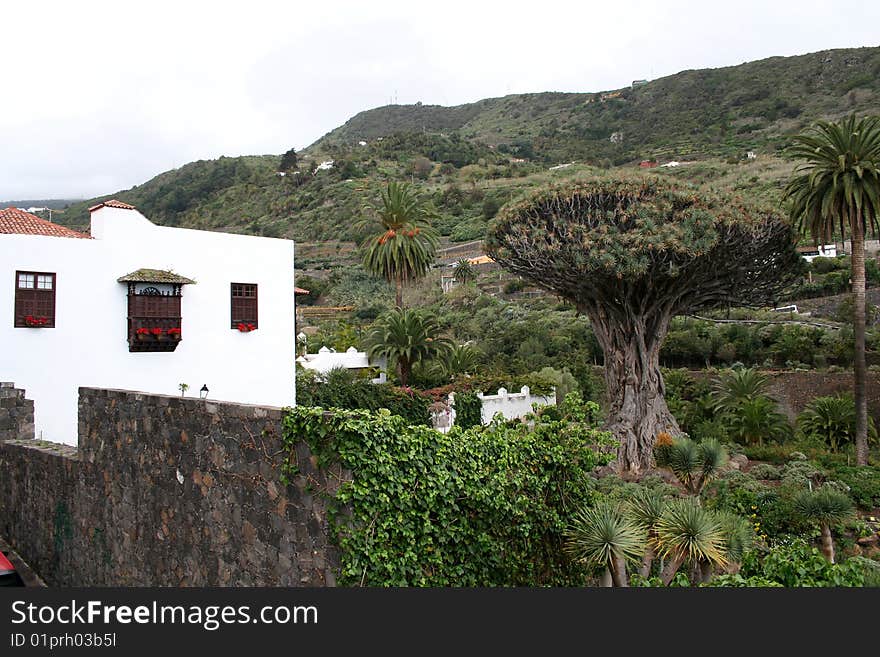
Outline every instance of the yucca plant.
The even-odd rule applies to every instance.
[[[835,396],[824,396],[813,399],[804,409],[798,418],[798,428],[803,435],[817,437],[827,444],[833,452],[837,452],[843,445],[853,442],[856,434],[856,409],[852,394],[841,393]],[[873,419],[868,417],[868,436],[876,439],[877,433]]]
[[[646,544],[641,567],[638,574],[645,578],[650,577],[651,571],[656,554],[655,547],[657,535],[656,525],[666,508],[668,499],[656,491],[643,487],[630,501],[628,512],[629,517],[646,533],[648,539]]]
[[[699,495],[706,483],[717,475],[728,459],[727,451],[717,440],[710,439],[697,443],[687,438],[679,438],[668,444],[658,440],[659,447],[655,449],[655,459],[658,467],[669,468],[690,495]]]
[[[716,511],[715,514],[720,524],[726,548],[725,557],[729,568],[737,570],[746,552],[753,546],[755,539],[755,532],[751,522],[739,515],[729,511]],[[711,575],[707,578],[705,571],[702,580],[707,582]]]
[[[796,495],[793,501],[793,507],[796,514],[806,521],[814,522],[820,526],[823,554],[830,563],[835,563],[835,548],[830,526],[844,522],[852,517],[854,512],[853,505],[849,497],[840,491],[827,487],[823,487],[816,490],[805,490]]]
[[[708,563],[709,567],[724,566],[727,562],[724,535],[721,524],[713,513],[703,508],[696,498],[683,498],[671,502],[656,523],[656,537],[655,542],[658,552],[666,561],[660,578],[664,585],[669,585],[681,566],[687,561],[693,564]]]
[[[566,532],[565,550],[575,559],[582,561],[589,565],[605,569],[610,574],[613,585],[619,587],[629,586],[626,563],[627,559],[637,559],[642,556],[646,540],[645,532],[625,514],[624,507],[618,504],[604,502],[595,506],[582,509],[576,513]]]

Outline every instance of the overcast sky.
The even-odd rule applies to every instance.
[[[880,1],[742,0],[731,2],[681,0],[577,2],[383,1],[190,2],[54,1],[1,3],[0,19],[3,29],[0,74],[5,98],[0,103],[0,199],[90,197],[126,189],[193,160],[248,154],[282,153],[291,147],[303,148],[360,111],[392,102],[454,105],[507,94],[549,91],[589,92],[623,87],[635,79],[653,79],[688,69],[734,65],[771,56],[801,54],[824,49],[880,45]]]

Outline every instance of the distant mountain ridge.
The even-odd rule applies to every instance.
[[[552,92],[506,96],[453,107],[430,105],[393,105],[362,111],[298,154],[299,168],[279,173],[280,155],[229,157],[194,162],[159,175],[142,185],[71,205],[57,221],[81,230],[88,223],[88,206],[112,197],[134,204],[152,220],[162,224],[311,240],[358,240],[354,226],[368,195],[389,179],[413,180],[435,204],[441,232],[454,240],[478,239],[499,205],[515,195],[550,180],[546,172],[556,164],[579,162],[566,176],[594,167],[599,170],[636,164],[641,160],[712,160],[735,166],[751,150],[770,166],[761,192],[772,195],[785,175],[785,163],[777,157],[791,136],[821,118],[836,118],[850,112],[880,115],[880,47],[823,51],[794,57],[776,57],[725,68],[689,70],[632,87],[595,93]],[[763,175],[758,164],[743,181],[738,172],[725,172],[712,167],[701,173],[694,167],[678,174],[700,184],[711,184],[714,177],[746,189]],[[333,159],[333,167],[316,171],[318,164]]]

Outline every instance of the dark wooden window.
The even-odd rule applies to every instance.
[[[181,312],[181,286],[176,284],[169,290],[164,291],[152,286],[145,287],[138,291],[135,285],[130,282],[128,294],[128,334],[130,351],[174,351],[181,338],[182,319]],[[155,329],[159,333],[158,337],[138,335],[143,331],[151,331]],[[167,333],[169,329],[178,329],[177,335],[173,337]]]
[[[15,294],[14,327],[38,327],[55,328],[56,273],[17,271],[15,277]]]
[[[258,326],[258,289],[257,284],[231,283],[231,328],[238,329],[240,324],[251,325],[256,329]]]

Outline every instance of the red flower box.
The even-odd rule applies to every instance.
[[[25,325],[28,327],[37,328],[46,326],[48,323],[48,319],[47,317],[27,315],[24,319]]]

